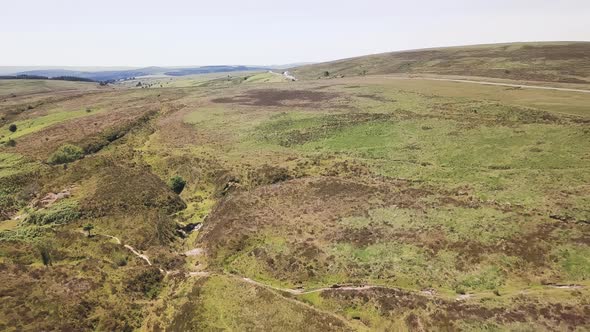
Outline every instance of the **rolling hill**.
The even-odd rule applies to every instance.
[[[268,68],[260,66],[245,66],[241,65],[237,66],[220,65],[218,66],[184,67],[180,68],[176,67],[154,67],[156,66],[142,68],[115,70],[100,70],[92,71],[74,70],[54,68],[55,69],[39,69],[17,72],[13,74],[20,75],[45,76],[50,78],[63,76],[76,77],[98,81],[105,81],[118,80],[153,75],[184,76],[197,74],[242,71],[257,71],[268,70]]]
[[[353,76],[379,74],[431,74],[473,76],[538,81],[572,83],[590,83],[590,42],[544,42],[542,43],[515,43],[467,46],[413,50],[370,55],[299,67],[292,70],[295,75],[300,78],[312,78],[342,76]]]

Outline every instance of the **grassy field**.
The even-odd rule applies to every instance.
[[[9,97],[0,103],[2,119],[0,146],[0,291],[4,303],[0,312],[0,329],[8,331],[35,330],[233,330],[346,331],[507,330],[522,331],[587,330],[590,323],[590,152],[590,94],[369,75],[290,82],[273,73],[233,73],[231,77],[151,78],[106,89],[91,88],[85,83],[10,81],[0,87]],[[8,131],[10,124],[17,124],[16,132]],[[185,182],[178,191],[178,176]]]
[[[68,91],[81,91],[98,90],[96,84],[79,82],[44,80],[0,80],[0,97],[5,102],[12,98],[24,95],[30,96],[35,94],[48,93],[62,93]]]

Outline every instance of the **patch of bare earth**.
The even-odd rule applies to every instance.
[[[243,94],[232,97],[224,97],[212,99],[213,103],[232,103],[253,106],[290,106],[307,107],[315,105],[321,105],[322,103],[329,102],[339,97],[336,93],[312,90],[290,90],[268,89],[259,89],[245,92]]]

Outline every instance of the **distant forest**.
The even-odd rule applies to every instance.
[[[0,76],[0,79],[20,79],[43,80],[53,80],[72,81],[91,82],[95,82],[97,81],[87,78],[85,78],[73,76],[62,76],[52,77],[50,78],[46,76],[36,75],[3,75],[5,76]]]

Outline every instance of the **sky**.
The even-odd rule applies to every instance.
[[[590,0],[585,0],[386,0],[340,1],[328,0],[262,0],[258,1],[236,0],[197,1],[183,0],[106,0],[94,1],[72,0],[3,0],[0,13],[0,66],[178,66],[228,64],[266,65],[324,61],[383,52],[431,47],[522,41],[590,41]]]

